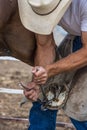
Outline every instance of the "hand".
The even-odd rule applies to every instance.
[[[34,82],[30,82],[26,87],[30,89],[28,90],[29,89],[24,89],[24,94],[26,98],[33,101],[37,101],[38,97],[39,99],[39,95],[40,89],[39,91],[39,86],[37,86]]]
[[[37,84],[42,85],[40,84],[45,84],[48,78],[48,75],[46,69],[40,66],[37,66],[33,68],[32,72],[34,76],[33,79],[33,81]]]

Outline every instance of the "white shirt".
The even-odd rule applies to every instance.
[[[61,26],[68,32],[73,35],[80,36],[81,35],[81,31],[87,31],[87,0],[72,0],[72,2],[70,6],[66,12],[65,13],[59,24]]]

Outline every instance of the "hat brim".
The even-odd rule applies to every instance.
[[[60,20],[69,6],[71,2],[71,0],[61,0],[60,4],[58,6],[54,11],[47,15],[39,15],[34,12],[31,7],[27,1],[28,0],[18,0],[19,12],[22,24],[24,25],[24,27],[33,32],[40,34],[49,34],[53,31],[54,27],[58,24]]]

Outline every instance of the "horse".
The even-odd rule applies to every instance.
[[[0,56],[11,56],[16,58],[30,65],[34,65],[34,58],[36,46],[36,42],[35,35],[34,33],[30,31],[25,28],[24,27],[21,22],[18,9],[18,5],[17,0],[0,0]],[[76,113],[75,112],[73,116],[73,110],[78,110],[79,113],[83,113],[84,116],[84,114],[83,110],[86,112],[85,108],[87,108],[87,100],[83,101],[82,99],[86,98],[84,94],[86,92],[87,84],[87,66],[86,66],[82,68],[78,70],[77,70],[72,80],[72,85],[71,83],[72,88],[70,92],[69,97],[67,101],[66,107],[67,109],[65,110],[67,114],[68,115],[74,117],[75,117]],[[74,100],[75,96],[76,98],[78,94],[78,96],[79,102],[76,101],[78,100]],[[64,45],[61,44],[60,48],[63,48],[64,51]],[[83,95],[81,98],[80,95],[83,91]],[[78,108],[77,109],[78,104],[77,106],[78,102],[80,104]],[[71,101],[73,98],[73,104]],[[82,116],[78,118],[82,119]],[[72,112],[70,111],[71,109],[72,111]]]
[[[16,58],[30,65],[34,64],[33,63],[34,55],[36,46],[35,45],[35,34],[32,32],[24,28],[24,27],[21,22],[19,15],[18,6],[17,0],[0,0],[0,56],[11,56]]]

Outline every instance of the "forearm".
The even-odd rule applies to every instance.
[[[73,70],[78,69],[86,65],[87,65],[87,49],[85,48],[83,48],[77,51],[78,52],[73,53],[66,57],[58,61],[53,64],[49,65],[46,66],[46,71],[47,69],[48,75],[49,77],[57,74],[69,71]]]
[[[47,35],[37,35],[36,33],[37,47],[35,55],[35,65],[38,66],[43,66],[43,67],[49,64],[53,63],[53,62],[55,59],[55,54],[56,56],[55,51],[55,47],[56,47],[54,39],[52,34],[50,35],[45,36]]]

